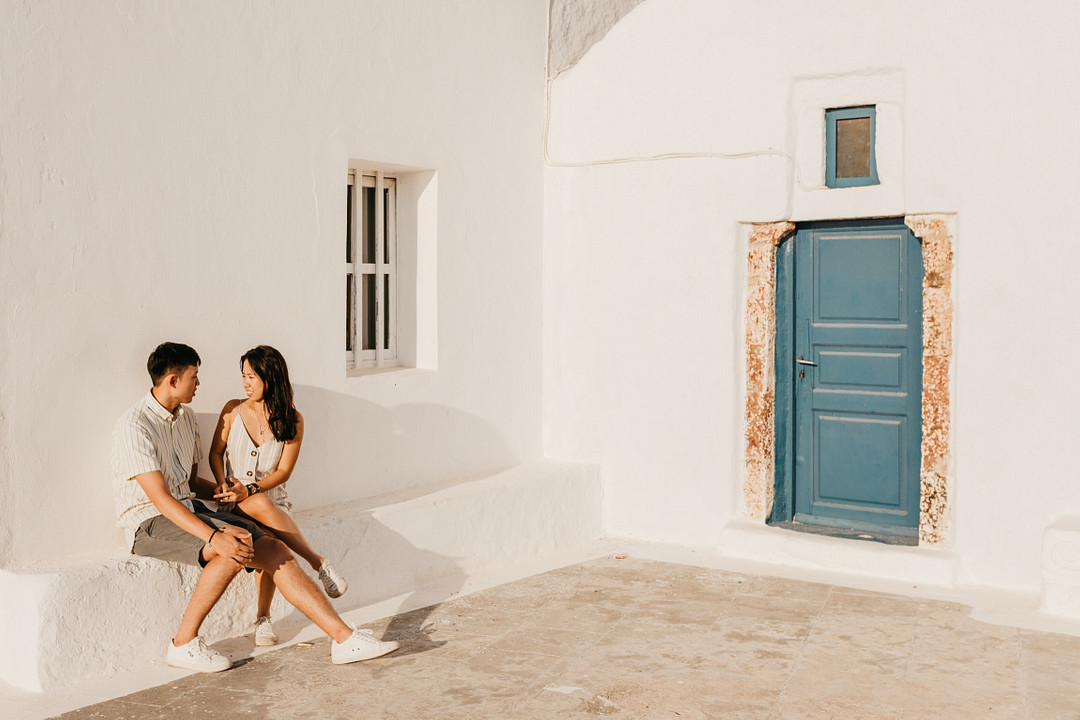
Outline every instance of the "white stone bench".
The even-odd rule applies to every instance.
[[[1065,517],[1060,519],[1044,531],[1042,561],[1042,585],[1041,606],[1043,611],[1049,614],[1074,618],[1080,618],[1080,517]]]
[[[451,586],[477,572],[552,553],[583,547],[599,539],[601,531],[601,486],[597,467],[540,462],[521,466],[488,477],[298,512],[295,517],[313,546],[334,562],[350,581],[350,590],[333,604],[341,611],[362,607],[436,583]],[[164,646],[174,632],[197,579],[196,568],[128,555],[112,556],[16,571],[0,571],[0,635],[4,640],[4,652],[0,654],[0,680],[20,689],[42,691],[95,679],[109,674],[164,662]],[[202,633],[210,642],[247,633],[254,617],[255,587],[252,577],[244,573],[230,587],[203,625]],[[273,618],[286,626],[304,619],[277,596]]]

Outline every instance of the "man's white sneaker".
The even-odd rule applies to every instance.
[[[279,639],[273,628],[269,617],[263,616],[256,621],[255,628],[255,646],[272,646],[279,644]]]
[[[322,562],[319,572],[319,577],[325,589],[327,595],[331,598],[337,598],[344,594],[348,588],[348,583],[338,570],[327,561]]]
[[[197,637],[188,643],[178,647],[170,640],[168,644],[167,657],[167,663],[172,666],[199,672],[218,672],[230,668],[232,664],[228,658],[207,646],[201,637]]]
[[[399,648],[399,644],[395,641],[386,642],[375,639],[370,630],[354,629],[352,636],[342,643],[331,641],[331,655],[333,664],[343,664],[375,658],[391,653]]]

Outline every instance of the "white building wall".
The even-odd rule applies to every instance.
[[[708,544],[740,513],[743,464],[743,319],[746,260],[739,223],[941,213],[954,214],[956,232],[953,397],[952,515],[945,550],[956,555],[957,581],[1032,589],[1039,584],[1041,532],[1059,516],[1080,513],[1079,474],[1072,449],[1078,391],[1072,381],[1080,334],[1071,309],[1080,299],[1074,276],[1080,252],[1069,231],[1069,212],[1080,189],[1080,141],[1073,127],[1080,94],[1080,51],[1073,38],[1080,7],[1063,0],[1026,6],[1004,3],[744,3],[709,0],[647,0],[628,14],[572,68],[551,82],[544,258],[544,448],[552,458],[602,463],[609,533],[677,543]],[[817,103],[879,104],[880,187],[837,191],[821,189],[817,107]]]
[[[436,3],[385,2],[259,3],[117,1],[0,3],[0,567],[15,567],[121,547],[121,533],[113,527],[108,455],[113,421],[148,388],[145,360],[150,350],[163,339],[187,342],[201,352],[202,383],[194,404],[208,446],[217,413],[227,399],[239,396],[238,356],[258,342],[277,346],[289,361],[298,404],[308,423],[305,445],[289,490],[298,509],[341,502],[440,480],[469,477],[541,457],[542,144],[546,1],[444,0]],[[437,291],[436,368],[345,377],[344,327],[345,180],[350,158],[396,163],[434,171],[437,211],[421,220],[435,227],[437,266],[417,289],[426,298]],[[422,328],[436,322],[432,312],[417,320]]]

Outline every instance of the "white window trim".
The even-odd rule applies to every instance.
[[[369,172],[349,170],[348,180],[352,213],[352,257],[346,257],[347,317],[352,321],[347,323],[346,368],[353,369],[396,367],[399,363],[397,348],[398,283],[397,214],[397,183],[395,178],[380,171]],[[374,188],[376,196],[374,226],[376,242],[375,262],[362,263],[364,218],[363,188]],[[364,340],[357,328],[362,326],[362,320],[369,311],[364,305],[362,277],[373,274],[375,283],[374,348],[362,348]],[[358,174],[362,181],[355,182]],[[378,242],[383,237],[386,243]],[[382,252],[385,243],[386,255]]]

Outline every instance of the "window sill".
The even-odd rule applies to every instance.
[[[435,372],[428,369],[403,366],[389,366],[385,367],[357,368],[346,369],[346,378],[357,378],[388,374],[425,374]]]

